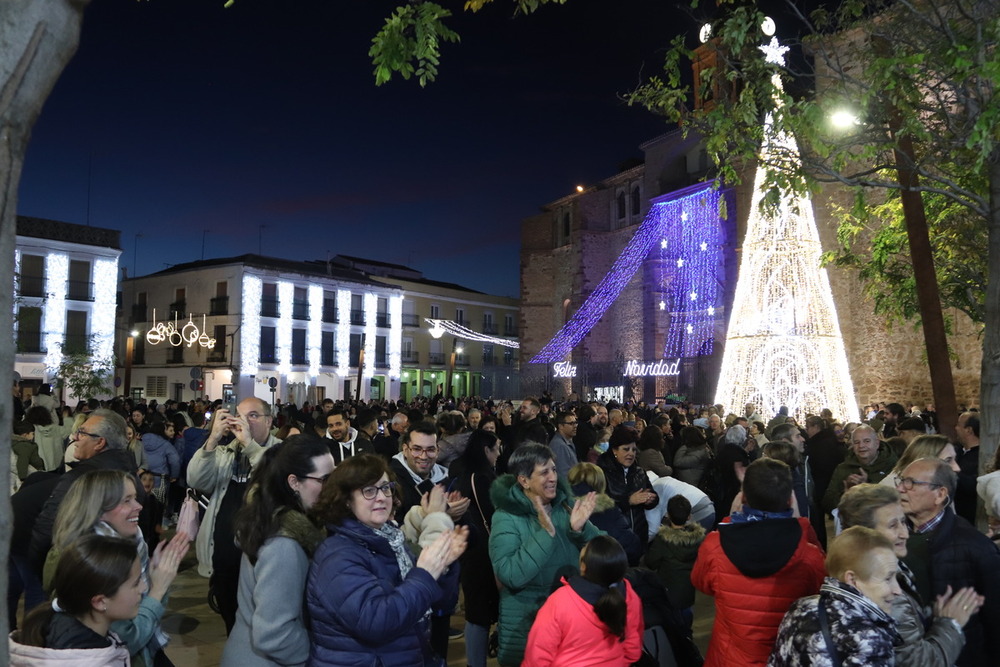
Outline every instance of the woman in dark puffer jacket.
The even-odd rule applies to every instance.
[[[639,434],[637,429],[622,425],[615,428],[609,441],[609,449],[599,457],[597,463],[604,471],[607,484],[607,493],[615,502],[625,517],[630,529],[638,536],[645,552],[649,541],[648,526],[645,514],[646,509],[654,507],[658,503],[658,498],[643,468],[636,463]]]

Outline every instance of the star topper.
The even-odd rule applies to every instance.
[[[778,42],[777,38],[772,36],[771,40],[766,44],[758,47],[764,54],[766,62],[781,66],[785,66],[784,54],[790,50],[789,47],[782,45]]]

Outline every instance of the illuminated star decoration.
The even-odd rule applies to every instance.
[[[668,326],[664,358],[688,357],[711,353],[716,318],[706,315],[706,307],[721,305],[722,264],[721,246],[722,224],[719,217],[719,201],[724,195],[715,182],[708,182],[653,199],[648,214],[609,271],[572,317],[529,363],[551,363],[562,361],[596,324],[647,260],[656,245],[660,245],[660,267],[677,265],[672,281],[663,274],[651,289],[666,292],[669,296],[655,299],[662,304]],[[712,242],[709,252],[697,252],[698,243],[706,238]],[[696,294],[696,301],[690,301],[690,293]]]
[[[771,41],[764,45],[757,47],[764,53],[765,61],[768,63],[784,67],[785,63],[784,54],[789,51],[789,47],[782,45],[778,42],[777,38],[772,36]]]
[[[732,410],[753,402],[763,415],[775,414],[784,405],[800,423],[809,414],[816,414],[828,407],[839,421],[858,421],[857,406],[827,272],[820,265],[821,248],[811,200],[808,195],[786,197],[774,211],[763,212],[760,205],[764,195],[764,172],[777,150],[797,160],[798,149],[793,136],[774,129],[772,112],[764,120],[764,139],[752,194],[740,268],[715,401]],[[761,48],[770,64],[783,65],[786,48],[773,39]],[[771,77],[777,91],[782,90],[778,71]]]

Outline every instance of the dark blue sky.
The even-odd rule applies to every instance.
[[[660,71],[663,49],[678,29],[694,34],[697,26],[664,0],[574,0],[527,17],[511,18],[512,3],[502,0],[478,15],[461,13],[461,0],[448,4],[459,14],[449,24],[462,35],[462,43],[445,46],[438,81],[422,89],[413,81],[396,80],[376,89],[367,52],[370,40],[397,3],[374,0],[239,0],[228,10],[221,0],[97,0],[87,9],[80,50],[61,78],[33,133],[20,190],[19,213],[85,224],[89,224],[122,230],[123,266],[140,275],[201,257],[203,230],[207,230],[205,258],[257,252],[261,224],[264,255],[318,260],[337,252],[412,265],[434,279],[456,282],[495,294],[517,295],[519,222],[576,185],[609,177],[625,159],[640,155],[638,144],[668,129],[664,121],[618,100],[644,76]]]

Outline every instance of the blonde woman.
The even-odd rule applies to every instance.
[[[81,536],[93,533],[106,536],[123,538],[134,542],[144,575],[149,582],[149,590],[143,595],[138,615],[132,619],[116,621],[111,628],[128,646],[133,665],[150,666],[169,638],[158,626],[165,610],[164,601],[170,586],[176,576],[178,567],[189,547],[188,537],[180,532],[167,544],[161,544],[151,560],[137,522],[142,505],[136,500],[136,485],[132,475],[118,470],[96,470],[84,474],[71,485],[60,505],[53,532],[53,545],[46,562],[43,584],[47,590],[55,573],[60,554]]]
[[[959,467],[956,461],[956,452],[954,447],[947,437],[942,435],[924,435],[916,438],[906,447],[890,474],[880,481],[880,485],[886,486],[895,489],[897,476],[901,475],[903,470],[913,462],[923,458],[937,458],[947,463],[952,470],[958,473]]]

